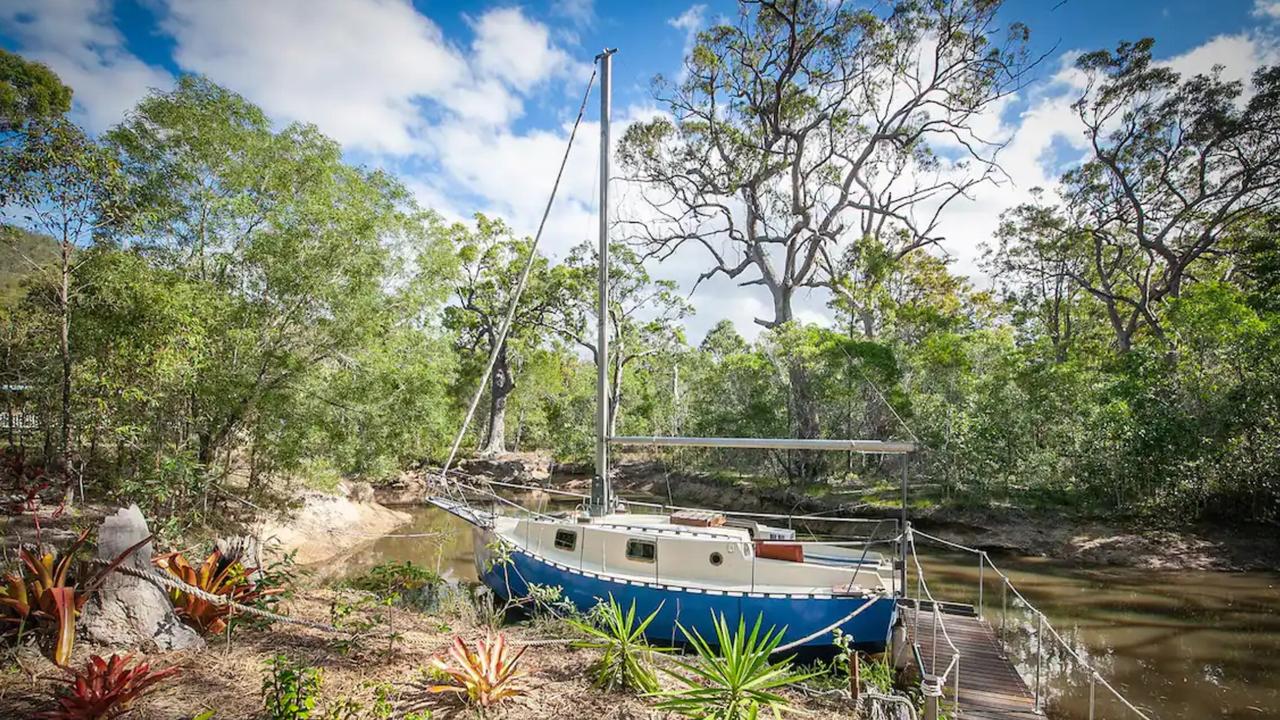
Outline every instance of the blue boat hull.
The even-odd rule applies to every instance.
[[[658,609],[658,614],[646,631],[649,641],[666,645],[684,641],[676,623],[690,630],[695,630],[705,639],[714,639],[713,614],[723,614],[733,627],[742,617],[750,627],[761,614],[764,627],[785,627],[783,645],[822,630],[852,613],[868,601],[866,597],[845,595],[808,595],[716,592],[666,585],[621,580],[562,566],[521,550],[513,550],[506,561],[495,562],[484,549],[483,537],[477,537],[477,569],[483,582],[503,600],[527,597],[529,584],[561,588],[563,594],[579,611],[586,612],[610,595],[625,608],[635,601],[638,616],[644,617]],[[842,632],[853,637],[855,646],[870,653],[885,650],[897,613],[897,604],[893,597],[879,597],[867,608],[839,626]],[[833,632],[826,632],[804,643],[801,648],[831,647]]]

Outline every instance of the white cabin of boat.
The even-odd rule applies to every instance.
[[[611,576],[617,579],[720,591],[774,594],[867,595],[891,593],[896,589],[893,569],[880,554],[865,548],[814,542],[796,542],[793,531],[734,519],[693,526],[683,517],[668,515],[614,513],[590,519],[497,516],[492,531],[516,548],[567,568]]]

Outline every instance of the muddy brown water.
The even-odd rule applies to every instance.
[[[992,557],[1024,597],[1039,608],[1073,650],[1093,664],[1110,683],[1152,718],[1187,720],[1280,718],[1280,573],[1236,573],[1078,567],[1050,560],[1006,555]],[[473,537],[467,524],[433,507],[409,507],[413,520],[395,534],[431,533],[431,537],[378,539],[354,551],[347,559],[344,571],[350,575],[387,561],[413,561],[461,581],[475,581]],[[986,619],[1003,634],[1029,685],[1034,687],[1037,619],[1013,594],[1005,603],[999,579],[987,568],[983,573],[982,605]],[[1067,652],[1048,639],[1041,648],[1041,681],[1049,717],[1067,720],[1088,719],[1089,675],[1073,665]],[[978,568],[974,557],[919,547],[927,582],[937,599],[978,604]],[[1100,684],[1096,685],[1095,719],[1120,719],[1137,717],[1120,706]]]

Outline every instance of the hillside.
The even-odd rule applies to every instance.
[[[33,271],[32,262],[39,264],[53,263],[57,257],[57,244],[52,238],[10,226],[0,226],[0,305],[7,305],[21,299],[23,282]]]

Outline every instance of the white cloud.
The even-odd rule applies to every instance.
[[[668,25],[681,31],[685,34],[684,49],[685,55],[694,46],[698,32],[706,26],[706,6],[702,4],[694,4],[678,16],[667,20]]]
[[[547,25],[530,20],[518,7],[491,9],[473,22],[475,37],[472,46],[476,69],[482,74],[499,78],[518,90],[527,91],[550,78],[573,74],[574,63],[566,52],[552,44]]]
[[[174,60],[186,70],[202,73],[244,95],[277,118],[313,122],[345,146],[390,153],[406,153],[416,148],[423,126],[418,100],[443,98],[469,75],[467,65],[459,52],[446,41],[438,27],[404,0],[321,1],[293,0],[231,0],[213,3],[196,0],[170,0],[161,26],[175,41]],[[493,96],[500,107],[509,103],[500,91]]]
[[[1277,62],[1280,58],[1280,52],[1274,39],[1266,36],[1238,34],[1217,36],[1184,54],[1168,60],[1167,65],[1185,76],[1211,72],[1215,66],[1222,65],[1222,78],[1229,80],[1245,81],[1246,86],[1254,70],[1263,65]],[[1276,0],[1275,7],[1280,14],[1280,0]]]
[[[169,0],[161,27],[175,39],[174,59],[186,70],[202,73],[246,96],[276,118],[312,122],[348,148],[398,156],[432,152],[425,139],[431,128],[423,109],[440,108],[474,126],[504,127],[524,113],[524,96],[543,87],[548,81],[580,72],[581,66],[552,41],[547,25],[532,20],[517,8],[494,8],[469,21],[475,37],[467,48],[449,40],[432,19],[418,12],[408,0],[276,0],[266,3],[244,0],[210,3],[199,0]]]
[[[1264,18],[1272,20],[1280,20],[1280,0],[1255,0],[1252,14],[1256,17]]]
[[[86,128],[92,132],[101,132],[115,123],[152,87],[168,87],[173,80],[167,72],[146,64],[128,52],[123,37],[110,22],[111,15],[108,0],[11,0],[0,5],[0,27],[19,42],[23,55],[49,65],[73,91],[76,110]]]
[[[552,9],[553,14],[568,19],[574,26],[583,27],[593,24],[595,20],[594,0],[557,0]]]

